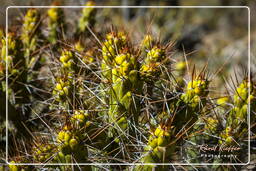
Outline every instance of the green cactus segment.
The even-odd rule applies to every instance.
[[[82,15],[79,20],[78,27],[78,31],[81,32],[85,32],[87,29],[87,27],[90,27],[94,25],[95,21],[96,9],[91,6],[95,6],[95,3],[93,1],[89,1],[84,5],[88,7],[84,8],[83,7],[82,14]]]
[[[208,81],[204,79],[198,78],[188,82],[188,83],[184,93],[180,96],[180,100],[175,104],[173,106],[175,110],[170,110],[174,113],[176,109],[176,113],[173,120],[173,124],[174,124],[177,131],[179,131],[182,129],[188,128],[197,121],[198,117],[198,114],[202,113],[203,109],[201,106],[205,106],[204,103],[205,105],[206,98],[208,94],[208,89],[209,81]]]
[[[73,163],[69,160],[66,159],[69,159],[72,155],[76,161],[80,163],[83,162],[88,162],[87,159],[88,155],[88,151],[87,147],[83,145],[84,142],[87,137],[86,132],[88,132],[88,130],[91,124],[88,113],[83,110],[75,110],[73,115],[71,116],[70,121],[70,125],[65,126],[58,134],[57,139],[58,147],[57,145],[58,150],[58,154],[57,157],[60,161],[60,162],[67,163]]]
[[[225,129],[220,135],[222,139],[221,141],[220,139],[220,143],[232,144],[239,139],[240,139],[247,136],[248,129],[247,120],[248,107],[249,101],[251,102],[250,106],[252,110],[255,107],[256,93],[253,83],[247,81],[249,80],[244,80],[236,89],[235,93],[233,97],[233,102],[234,106],[230,112],[229,113],[226,124]],[[253,116],[250,121],[254,122],[255,118]]]
[[[109,97],[108,101],[110,106],[108,113],[110,123],[114,123],[116,129],[124,131],[127,129],[128,125],[127,117],[131,116],[134,117],[135,124],[137,123],[139,110],[139,106],[137,100],[133,99],[133,93],[137,93],[141,90],[141,86],[138,76],[138,62],[136,57],[127,51],[126,47],[128,46],[127,39],[124,33],[120,32],[116,33],[112,32],[112,33],[107,34],[106,39],[103,43],[102,50],[102,54],[103,58],[102,61],[101,66],[103,73],[102,72],[103,79],[111,83],[111,87],[108,93]]]
[[[61,64],[61,69],[62,75],[57,78],[55,86],[52,92],[52,94],[56,97],[56,101],[64,105],[62,106],[67,106],[64,104],[70,104],[72,101],[72,91],[74,88],[73,78],[76,71],[76,66],[75,68],[74,62],[76,61],[76,57],[75,59],[73,52],[67,50],[63,50],[59,59]]]
[[[149,138],[148,143],[144,148],[145,152],[145,153],[144,157],[140,160],[142,163],[170,163],[172,155],[175,149],[175,143],[172,141],[174,140],[173,133],[174,130],[170,127],[164,126],[159,126],[154,130],[156,131],[152,132]],[[147,166],[138,166],[134,169],[137,170],[152,170],[153,168],[159,171],[166,170],[166,166],[158,167],[155,166],[157,165],[149,165]]]
[[[171,136],[173,133],[171,129],[166,127],[162,127],[160,126],[156,128],[154,132],[149,138],[148,144],[145,148],[145,150],[149,152],[150,157],[146,156],[148,157],[144,158],[143,162],[148,163],[152,163],[150,162],[154,161],[154,163],[169,162],[165,159],[168,159],[171,155],[175,147],[174,145],[170,145],[172,141],[172,137]]]
[[[8,36],[8,56],[5,55],[7,55],[6,50],[6,38],[3,37],[2,40],[1,56],[0,59],[4,64],[3,63],[3,67],[5,67],[5,63],[8,62],[8,70],[10,75],[15,74],[17,75],[18,69],[21,69],[22,66],[24,70],[25,65],[24,60],[24,56],[22,52],[20,51],[22,48],[22,44],[20,40],[12,33],[9,33]],[[7,58],[9,59],[6,59]]]
[[[73,52],[72,52],[68,50],[63,50],[59,59],[61,63],[62,69],[62,70],[68,74],[72,75],[70,74],[74,73],[75,69],[75,65],[76,59]],[[73,73],[70,73],[71,72]]]
[[[59,36],[65,31],[64,18],[64,13],[62,9],[60,8],[51,8],[47,11],[48,17],[48,28],[49,32],[48,39],[50,42],[50,43],[54,44],[56,43]],[[55,5],[57,4],[52,4]]]
[[[40,16],[38,10],[34,9],[29,9],[26,14],[24,18],[23,26],[22,28],[21,39],[24,45],[25,51],[25,55],[28,59],[27,60],[27,65],[30,61],[31,57],[30,58],[31,51],[37,50],[36,49],[36,48],[38,40],[38,35]]]
[[[56,146],[52,144],[41,144],[36,146],[35,145],[33,152],[34,152],[33,157],[36,162],[45,163],[45,162],[54,158],[54,155],[57,151]]]
[[[208,92],[207,87],[208,89],[208,81],[199,79],[197,80],[193,80],[189,82],[188,83],[185,91],[186,92],[181,95],[181,100],[187,104],[191,107],[194,108],[198,107],[199,104],[201,99],[200,97],[204,97],[207,96]]]
[[[52,94],[55,96],[56,100],[57,101],[64,104],[66,102],[71,98],[72,93],[71,93],[73,88],[72,84],[69,80],[65,80],[60,78],[56,80],[58,81],[57,82],[55,88],[53,90]]]
[[[29,100],[28,91],[26,87],[20,84],[20,83],[24,83],[24,84],[28,82],[28,70],[27,72],[28,67],[25,62],[24,54],[22,50],[22,42],[20,41],[20,37],[18,37],[14,34],[12,33],[8,33],[8,56],[5,55],[7,55],[6,50],[6,38],[2,37],[2,45],[0,61],[1,61],[1,66],[6,67],[6,63],[8,62],[7,67],[8,65],[8,75],[9,89],[7,90],[3,83],[6,81],[2,81],[2,84],[0,90],[2,89],[2,91],[8,91],[10,97],[8,98],[12,101],[16,101],[17,104],[23,104],[28,102]],[[7,70],[2,70],[4,71],[0,72],[0,76],[5,77],[6,71]]]

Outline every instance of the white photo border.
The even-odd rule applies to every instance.
[[[93,166],[116,165],[125,165],[129,166],[144,165],[152,165],[161,166],[166,165],[173,166],[177,165],[192,166],[201,166],[210,165],[208,166],[217,165],[248,165],[250,162],[250,107],[251,103],[250,102],[250,97],[248,105],[249,105],[247,116],[248,132],[248,162],[244,163],[15,163],[11,162],[11,164],[8,160],[8,102],[7,104],[8,98],[8,91],[6,91],[6,164],[11,165],[20,165],[43,166],[53,166],[66,165],[64,166],[70,165],[74,166],[75,165],[89,165]],[[248,84],[249,84],[251,80],[250,79],[250,64],[251,60],[250,55],[250,7],[246,6],[89,6],[91,7],[85,6],[8,6],[6,9],[6,64],[6,68],[8,68],[8,58],[7,59],[8,53],[8,11],[9,9],[30,8],[64,8],[62,9],[69,8],[73,8],[77,9],[82,8],[162,8],[169,9],[192,8],[197,8],[199,9],[204,8],[208,8],[212,9],[217,8],[230,8],[247,9],[248,11],[248,26],[247,24],[248,30]],[[6,89],[8,89],[8,69],[6,71]],[[249,94],[250,92],[250,85],[249,87]]]

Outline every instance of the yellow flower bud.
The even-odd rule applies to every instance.
[[[58,135],[58,140],[63,141],[65,136],[65,132],[64,131],[60,131]]]
[[[159,136],[159,135],[162,131],[163,130],[159,127],[157,127],[154,133],[156,135],[154,136]]]
[[[234,139],[230,136],[225,139],[225,140],[227,144],[231,144],[231,143],[233,140]]]
[[[56,86],[57,91],[58,90],[62,90],[62,87],[60,83],[57,83]]]
[[[78,143],[78,141],[74,138],[72,138],[69,142],[69,144],[71,148],[75,148]]]
[[[55,8],[50,8],[47,12],[48,15],[51,19],[52,20],[56,21],[58,19],[58,15],[57,10],[59,9]]]
[[[62,95],[68,95],[69,93],[69,91],[67,87],[64,87],[63,90],[64,94]]]
[[[144,47],[148,49],[152,46],[153,40],[152,36],[150,35],[146,35],[142,41],[141,44],[142,47]]]
[[[227,97],[220,97],[222,98],[218,98],[217,103],[218,105],[225,106],[229,100],[229,98]]]
[[[149,147],[150,145],[153,149],[154,148],[158,145],[158,139],[154,139],[149,143]]]
[[[164,146],[166,143],[166,139],[162,136],[161,136],[157,138],[157,145],[160,146]]]
[[[64,136],[64,140],[67,142],[69,142],[69,141],[71,138],[71,133],[69,132],[65,132]]]
[[[92,122],[91,121],[87,121],[85,125],[87,127],[89,127],[90,126]]]
[[[195,94],[200,95],[201,91],[202,90],[198,87],[197,86],[194,90]]]

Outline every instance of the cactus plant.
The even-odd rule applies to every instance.
[[[50,43],[55,44],[60,36],[64,32],[66,27],[64,21],[64,13],[62,9],[60,8],[51,8],[47,11],[48,17],[49,15],[48,24],[48,28],[49,32],[48,39],[50,42]],[[58,2],[56,2],[52,4],[55,6],[58,5]]]

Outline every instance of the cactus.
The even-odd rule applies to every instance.
[[[8,62],[7,67],[8,65],[8,79],[9,85],[7,90],[5,86],[5,81],[3,81],[1,87],[2,91],[7,91],[10,97],[10,101],[12,104],[16,103],[16,107],[18,107],[20,112],[21,111],[27,111],[25,116],[28,116],[29,111],[30,110],[26,108],[24,104],[29,103],[30,99],[28,95],[28,91],[24,84],[28,83],[28,67],[25,62],[25,59],[24,54],[22,50],[22,42],[20,41],[20,37],[19,37],[13,33],[9,33],[8,36],[8,55],[6,59],[7,52],[6,54],[6,38],[3,37],[2,40],[1,59],[3,63],[4,67],[7,62]],[[5,71],[4,74],[6,73]]]
[[[94,50],[92,49],[90,49],[86,51],[84,47],[80,41],[78,41],[75,45],[75,51],[76,49],[78,53],[79,52],[82,56],[82,61],[86,64],[88,65],[94,62],[95,62],[94,55]]]
[[[33,155],[34,161],[42,163],[48,162],[46,161],[49,160],[54,157],[54,155],[56,152],[56,146],[52,144],[37,144],[34,148],[34,153]]]
[[[229,112],[226,123],[225,128],[225,130],[220,134],[221,138],[220,143],[233,144],[240,139],[241,139],[247,136],[248,129],[247,120],[247,114],[249,101],[251,101],[251,108],[252,110],[255,106],[255,92],[253,83],[249,82],[246,79],[242,81],[242,83],[236,88],[236,92],[233,96],[233,105],[234,105],[233,109]],[[253,123],[255,119],[255,118],[252,114],[251,122]]]
[[[24,18],[24,20],[22,28],[21,39],[24,45],[25,50],[26,64],[29,65],[33,59],[31,56],[31,51],[32,53],[36,49],[38,41],[38,40],[40,36],[38,33],[39,32],[40,20],[40,15],[37,9],[29,9],[26,14]]]
[[[79,20],[78,27],[78,32],[85,32],[87,29],[87,27],[92,27],[94,25],[95,21],[96,9],[90,6],[95,6],[95,3],[93,1],[89,1],[84,5],[87,6],[87,7],[82,10],[82,14]]]
[[[49,32],[48,35],[48,39],[50,43],[55,44],[60,37],[63,33],[64,32],[65,34],[65,29],[66,27],[64,21],[64,13],[62,9],[60,8],[51,8],[47,11],[48,17],[48,28]],[[55,6],[59,4],[56,2],[52,4]]]
[[[165,125],[159,125],[151,134],[149,138],[147,146],[143,149],[145,149],[145,155],[141,160],[141,162],[146,163],[169,163],[171,160],[172,155],[175,150],[175,143],[173,143],[175,138],[173,135],[173,131],[172,127]],[[155,167],[155,170],[166,170],[167,168],[166,166],[162,166],[156,167],[156,165],[151,165],[147,166],[139,166],[134,170],[151,170]]]
[[[198,118],[198,114],[202,113],[203,111],[203,107],[205,106],[206,102],[206,98],[208,94],[208,88],[209,82],[208,80],[204,78],[199,76],[199,77],[188,82],[187,85],[185,92],[181,95],[179,100],[174,104],[172,104],[174,107],[173,111],[177,110],[177,112],[173,120],[173,124],[174,124],[177,131],[179,131],[182,129],[188,128],[196,122]]]
[[[147,79],[151,79],[155,77],[159,76],[160,72],[160,68],[161,62],[164,58],[165,60],[165,54],[164,50],[156,46],[155,46],[147,52],[147,55],[145,59],[143,64],[142,65],[140,70],[142,77],[145,77]]]
[[[9,170],[12,171],[29,171],[33,170],[33,166],[27,166],[17,165],[13,164],[15,163],[15,161],[11,161],[9,165],[8,166]],[[19,161],[20,163],[24,162],[25,163],[28,161]]]
[[[111,137],[115,136],[116,132],[118,132],[122,134],[128,131],[128,120],[133,120],[133,124],[138,125],[139,109],[138,101],[133,98],[133,93],[137,93],[141,92],[141,87],[140,82],[138,76],[138,62],[135,56],[129,52],[125,51],[128,46],[127,38],[125,34],[121,32],[115,33],[112,32],[108,34],[106,39],[103,44],[102,51],[102,55],[103,57],[101,65],[102,70],[104,71],[102,75],[104,80],[105,79],[112,84],[110,89],[108,92],[109,98],[105,100],[107,100],[109,105],[108,118],[110,123],[114,123],[115,130],[112,129],[110,132]],[[117,137],[116,142],[120,141]]]
[[[74,90],[75,84],[74,86],[73,75],[75,74],[76,70],[75,63],[76,59],[73,52],[68,50],[63,50],[59,59],[59,60],[61,64],[61,76],[60,76],[56,79],[56,83],[54,88],[52,92],[53,96],[55,97],[57,102],[60,103],[65,109],[68,105],[70,109],[71,108],[72,108],[73,97],[72,92]]]

